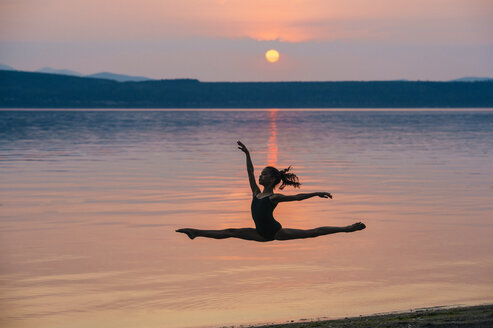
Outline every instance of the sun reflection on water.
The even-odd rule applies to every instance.
[[[269,122],[270,136],[268,142],[268,155],[267,162],[269,166],[277,166],[278,154],[277,131],[277,119],[278,109],[270,109],[269,112]]]

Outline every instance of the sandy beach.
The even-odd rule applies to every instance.
[[[335,328],[342,327],[384,327],[388,328],[401,327],[436,327],[447,328],[458,327],[462,328],[479,327],[493,327],[493,305],[478,305],[480,306],[446,308],[440,307],[417,309],[407,312],[380,314],[335,320],[328,320],[304,322],[295,322],[282,324],[255,326],[257,328],[299,328],[318,327],[322,328],[327,327]]]

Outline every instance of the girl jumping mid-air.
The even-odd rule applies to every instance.
[[[286,240],[317,237],[323,235],[344,232],[353,232],[367,228],[364,223],[358,222],[348,226],[342,227],[335,227],[325,226],[307,230],[301,229],[283,228],[279,222],[274,219],[273,212],[278,203],[290,201],[298,201],[317,196],[323,198],[332,198],[331,194],[327,192],[301,193],[296,195],[286,195],[274,193],[274,189],[278,184],[282,182],[279,188],[282,190],[287,184],[299,189],[300,184],[296,175],[292,173],[289,173],[290,167],[280,171],[273,167],[268,166],[263,169],[259,178],[259,184],[263,186],[263,191],[260,190],[256,182],[254,174],[254,169],[249,152],[244,144],[238,141],[238,148],[245,153],[249,181],[253,196],[251,207],[251,212],[256,228],[232,228],[220,230],[202,230],[190,228],[182,228],[175,231],[187,234],[189,238],[193,239],[196,237],[205,237],[217,239],[234,238],[263,242],[278,240]]]

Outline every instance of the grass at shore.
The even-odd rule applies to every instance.
[[[328,328],[357,327],[404,328],[429,327],[450,328],[454,327],[463,328],[474,328],[493,327],[493,305],[483,305],[479,306],[450,308],[430,308],[415,310],[405,313],[380,314],[335,320],[331,320],[289,323],[261,326],[256,326],[256,328]]]

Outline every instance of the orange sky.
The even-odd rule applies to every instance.
[[[251,72],[242,69],[263,56],[264,51],[275,46],[282,48],[282,58],[277,67],[284,67],[267,74],[264,67],[247,79],[266,80],[427,78],[440,79],[464,75],[493,74],[493,67],[487,63],[493,61],[493,1],[488,0],[271,0],[106,0],[1,0],[0,5],[0,64],[7,64],[19,69],[38,69],[44,66],[73,69],[87,74],[102,70],[117,70],[121,73],[147,75],[153,77],[195,77],[207,80],[241,80]],[[434,66],[424,67],[420,73],[405,56],[411,53],[418,55],[431,53],[425,60],[433,65],[446,65],[440,72],[428,74]],[[349,73],[326,75],[322,62],[310,57],[322,57]],[[408,64],[408,71],[389,70],[380,75],[379,60],[384,60],[395,66]],[[348,50],[341,48],[326,50],[335,42],[350,43],[353,53],[339,54]],[[173,64],[173,68],[155,69],[159,59]],[[118,47],[139,49],[139,53],[117,52]],[[300,46],[305,48],[304,55],[300,57]],[[248,40],[257,42],[255,47],[251,47]],[[256,53],[249,57],[249,51],[255,48]],[[464,58],[464,53],[472,54],[471,58]],[[306,65],[307,60],[313,62],[313,66]],[[437,50],[436,46],[451,47]],[[215,74],[207,71],[215,67]],[[384,58],[392,52],[392,57]],[[215,59],[221,62],[210,62]],[[363,62],[364,66],[356,67]]]
[[[239,38],[249,37],[258,40],[278,40],[294,42],[313,40],[325,41],[347,39],[409,41],[478,42],[491,44],[493,39],[486,30],[493,28],[493,2],[486,0],[374,0],[370,1],[362,0],[341,1],[327,0],[253,0],[247,1],[229,0],[108,0],[104,1],[90,0],[82,1],[44,0],[3,0],[0,4],[2,19],[1,40],[47,41],[60,40],[94,40],[117,39],[121,40],[187,37],[193,36]],[[423,29],[427,29],[427,33],[422,33]]]

